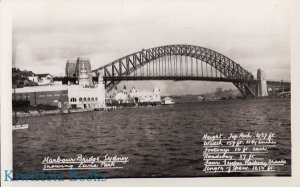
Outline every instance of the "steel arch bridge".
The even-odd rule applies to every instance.
[[[222,82],[232,82],[245,97],[256,97],[256,92],[257,80],[255,80],[253,75],[234,61],[222,54],[210,49],[192,45],[166,45],[142,50],[123,57],[92,71],[98,75],[104,76],[103,77],[106,89],[109,91],[121,81],[136,80],[173,80],[175,81],[188,80],[217,81]]]

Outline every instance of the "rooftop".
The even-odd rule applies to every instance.
[[[35,92],[52,91],[57,91],[66,90],[68,89],[68,85],[50,85],[48,86],[35,86],[29,87],[17,88],[15,89],[15,93],[24,93]],[[12,93],[14,93],[14,91],[12,88]]]
[[[35,76],[41,77],[45,77],[49,75],[52,76],[48,73],[43,73],[45,74],[35,74]]]

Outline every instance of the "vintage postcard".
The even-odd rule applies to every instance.
[[[11,33],[3,53],[8,53],[7,61],[0,66],[7,75],[2,75],[1,100],[2,155],[6,156],[1,165],[1,180],[3,185],[21,184],[56,184],[60,185],[76,183],[102,185],[106,182],[140,178],[158,180],[196,179],[200,184],[205,180],[224,178],[233,180],[257,178],[286,186],[293,186],[290,182],[294,176],[292,153],[295,149],[292,140],[293,129],[292,114],[292,84],[297,84],[291,76],[292,20],[293,1],[247,1],[231,0],[227,1],[189,0],[160,1],[132,0],[64,1],[36,0],[20,1],[2,1],[2,9],[8,17],[2,18],[2,24],[9,24],[2,32]]]

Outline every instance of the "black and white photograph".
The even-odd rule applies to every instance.
[[[65,180],[82,181],[91,180],[101,182],[112,179],[129,178],[172,178],[253,177],[292,177],[291,68],[291,2],[280,0],[230,0],[226,1],[212,0],[155,0],[151,1],[141,0],[43,1],[32,0],[20,1],[10,1],[12,25],[10,83],[11,108],[6,109],[11,111],[12,151],[12,171],[2,171],[2,179],[16,181],[30,181]]]

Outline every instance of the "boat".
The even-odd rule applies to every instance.
[[[171,105],[175,104],[175,103],[172,98],[168,97],[164,98],[162,101],[162,105]]]
[[[28,128],[28,124],[15,124],[17,125],[13,125],[13,130],[27,129]]]

